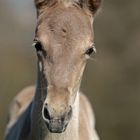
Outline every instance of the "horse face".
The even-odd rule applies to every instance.
[[[38,22],[36,30],[35,42],[34,45],[37,50],[38,60],[39,75],[40,84],[42,81],[46,81],[45,84],[43,82],[43,87],[46,93],[43,93],[44,98],[44,102],[42,110],[42,116],[47,125],[48,129],[52,132],[57,133],[63,132],[68,124],[70,120],[73,115],[73,111],[74,105],[76,101],[81,80],[86,63],[87,58],[89,58],[91,53],[95,51],[94,44],[93,28],[92,25],[93,19],[92,15],[88,9],[82,9],[79,5],[74,2],[65,3],[57,2],[49,7],[50,3],[47,5],[42,6],[42,8],[38,7]]]

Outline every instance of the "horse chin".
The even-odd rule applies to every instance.
[[[56,123],[46,123],[48,129],[50,133],[61,133],[65,132],[65,130],[67,129],[67,125],[69,124],[59,124],[59,125]]]
[[[48,130],[52,133],[61,133],[65,132],[66,128],[62,129],[50,129]]]
[[[47,127],[50,133],[61,133],[65,132],[66,128],[67,128],[67,126],[63,127],[64,126],[54,127],[56,128],[52,127],[48,127],[47,125]]]

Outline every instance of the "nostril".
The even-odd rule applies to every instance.
[[[51,120],[51,119],[47,106],[44,106],[43,113],[42,111],[43,115],[43,118],[46,120]]]

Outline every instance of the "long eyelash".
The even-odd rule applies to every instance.
[[[93,50],[96,54],[97,52],[95,45],[93,45]]]

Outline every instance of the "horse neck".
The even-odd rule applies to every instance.
[[[41,140],[71,140],[73,139],[78,140],[79,126],[79,91],[77,94],[74,105],[72,107],[73,111],[73,115],[70,122],[67,127],[65,131],[65,132],[58,134],[54,133],[50,133],[47,128],[45,122],[43,121],[42,114],[42,109],[44,100],[46,95],[44,94],[47,94],[47,89],[45,87],[46,82],[43,78],[39,71],[38,72],[38,77],[36,91],[35,96],[33,102],[31,116],[31,139],[36,140],[40,139]]]

